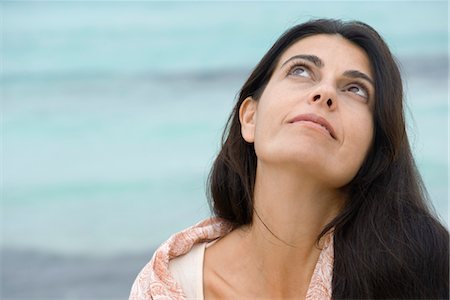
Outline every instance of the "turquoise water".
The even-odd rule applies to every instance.
[[[313,17],[333,17],[362,20],[373,26],[384,36],[401,63],[405,78],[408,104],[408,127],[417,162],[438,213],[446,220],[448,208],[448,111],[447,2],[168,2],[2,2],[3,61],[2,84],[3,171],[2,202],[2,247],[30,249],[67,254],[99,255],[136,252],[151,249],[174,232],[194,223],[209,214],[204,194],[206,177],[218,147],[222,130],[236,94],[251,69],[281,33],[290,26]]]

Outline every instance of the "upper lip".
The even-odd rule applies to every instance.
[[[333,139],[336,139],[336,135],[334,129],[328,121],[324,118],[315,114],[300,114],[290,120],[289,123],[293,123],[301,121],[308,121],[316,123],[324,127],[329,133]]]

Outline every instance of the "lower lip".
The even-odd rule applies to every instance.
[[[316,130],[319,131],[324,134],[328,137],[332,137],[328,130],[322,126],[314,122],[310,121],[298,121],[291,124],[296,124],[305,126]]]

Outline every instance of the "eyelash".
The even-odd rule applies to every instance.
[[[310,67],[305,63],[301,61],[293,61],[287,68],[286,76],[291,75],[292,75],[292,72],[295,68],[300,67],[305,68],[305,70],[311,73],[312,73]]]
[[[370,97],[370,95],[369,90],[366,84],[365,84],[361,82],[354,82],[349,85],[350,87],[352,86],[356,86],[364,91],[367,96],[368,100]]]
[[[308,64],[302,61],[292,61],[288,67],[287,66],[286,76],[292,75],[292,72],[298,67],[306,68],[304,69],[312,74],[312,72]],[[356,86],[364,91],[367,96],[367,98],[370,98],[370,95],[369,90],[366,84],[358,81],[359,82],[353,82],[348,85],[351,86],[353,85]]]

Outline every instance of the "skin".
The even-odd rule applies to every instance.
[[[204,293],[206,299],[233,299],[256,298],[284,299],[289,298],[304,299],[320,252],[316,244],[317,237],[327,223],[336,216],[346,201],[345,186],[354,177],[364,161],[373,139],[373,114],[374,88],[370,81],[373,77],[370,62],[365,52],[356,45],[338,35],[319,34],[302,39],[291,46],[281,55],[274,72],[260,99],[246,98],[240,108],[241,133],[246,142],[254,143],[258,161],[257,166],[254,199],[255,208],[261,220],[254,214],[252,225],[238,228],[218,241],[206,250],[204,264]],[[311,122],[290,122],[294,117],[307,113],[323,117],[333,128],[333,137],[323,127]],[[292,60],[297,55],[315,56],[322,61],[317,65],[304,57]],[[262,219],[270,231],[261,223]]]

